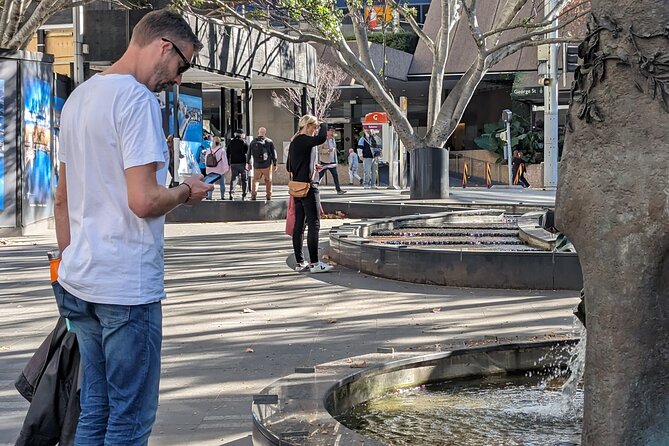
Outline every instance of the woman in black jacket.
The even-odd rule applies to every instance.
[[[320,222],[320,202],[316,172],[317,152],[317,147],[326,141],[327,124],[318,124],[317,118],[311,115],[303,115],[299,121],[299,131],[295,134],[290,143],[287,164],[287,169],[290,173],[293,181],[307,182],[311,184],[307,195],[302,198],[293,198],[295,202],[295,224],[292,236],[293,247],[297,264],[296,271],[323,272],[331,270],[332,266],[319,260],[318,255],[318,249]],[[311,263],[306,262],[302,252],[305,223],[308,227],[307,244]]]

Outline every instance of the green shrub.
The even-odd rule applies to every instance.
[[[409,32],[400,32],[396,33],[388,32],[385,35],[385,43],[387,47],[402,51],[409,53],[414,53],[416,47],[418,42],[418,36]],[[383,45],[384,41],[384,35],[380,32],[372,32],[367,35],[370,42]]]

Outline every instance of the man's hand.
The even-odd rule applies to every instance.
[[[278,168],[277,164],[274,164],[273,167],[273,172],[275,172],[279,169]]]
[[[207,196],[208,192],[213,191],[215,185],[202,183],[203,175],[199,174],[195,174],[188,178],[184,181],[190,188],[190,195],[186,202],[188,204],[196,203],[202,200]]]

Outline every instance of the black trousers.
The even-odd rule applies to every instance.
[[[245,197],[247,193],[247,175],[246,164],[231,164],[231,174],[229,194],[231,197],[234,196],[237,182],[239,176],[241,176],[241,181],[242,197]]]
[[[304,261],[304,256],[302,251],[303,245],[305,224],[308,228],[307,237],[307,245],[309,254],[310,262],[315,263],[319,261],[318,252],[320,222],[320,201],[319,192],[316,185],[312,184],[307,196],[303,198],[294,198],[295,202],[295,224],[292,237],[293,246],[296,262],[300,263]]]
[[[330,168],[321,170],[319,173],[319,180],[323,178],[325,175],[328,170],[332,175],[336,190],[339,191],[341,190],[337,169],[336,167],[334,168]]]

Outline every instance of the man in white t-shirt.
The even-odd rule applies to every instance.
[[[62,257],[54,290],[60,313],[72,322],[78,340],[83,371],[81,387],[81,411],[75,439],[75,445],[146,445],[155,419],[158,401],[162,331],[161,299],[165,298],[163,254],[164,215],[179,204],[201,201],[213,187],[203,183],[198,173],[171,190],[164,187],[169,156],[162,125],[160,108],[155,93],[180,83],[193,55],[203,47],[184,19],[173,11],[161,10],[146,14],[134,28],[129,47],[120,59],[104,72],[96,75],[75,89],[65,104],[61,116],[59,182],[56,194],[56,234]]]

